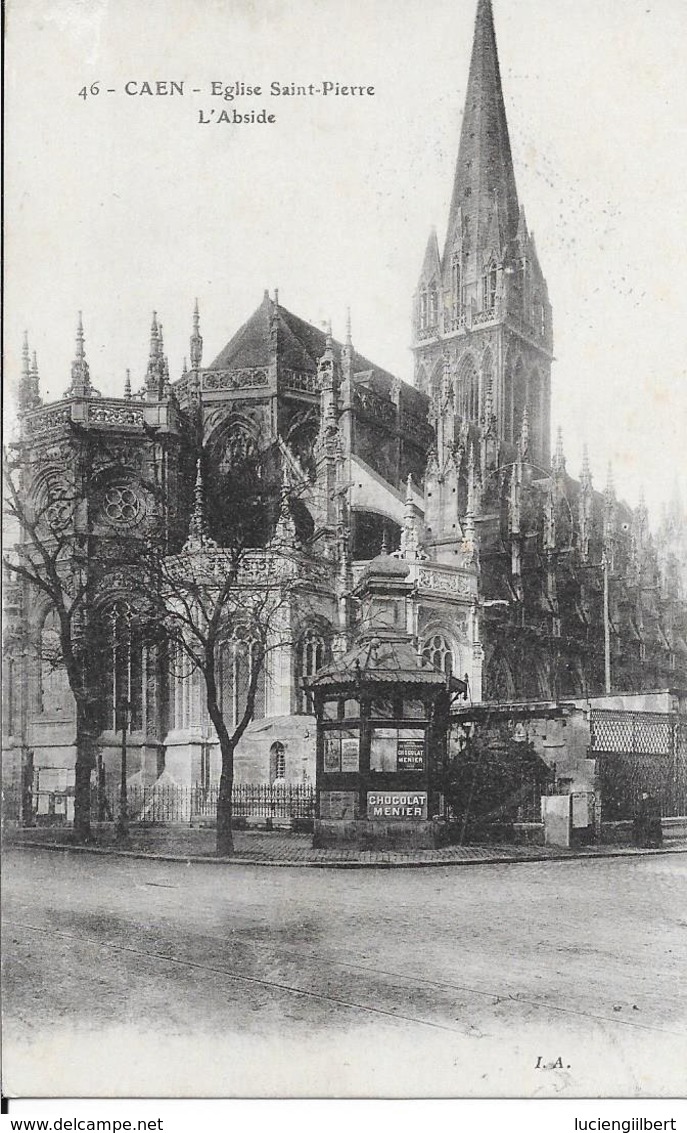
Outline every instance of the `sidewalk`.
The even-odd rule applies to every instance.
[[[687,841],[669,841],[660,849],[643,849],[612,845],[567,849],[530,845],[510,845],[450,846],[435,850],[393,851],[370,851],[340,848],[323,850],[312,848],[310,835],[252,830],[234,832],[235,855],[231,858],[219,858],[215,853],[215,831],[211,829],[165,828],[133,828],[126,846],[115,843],[112,828],[102,829],[97,836],[97,843],[87,847],[74,846],[69,840],[71,831],[56,827],[5,829],[3,841],[7,845],[110,854],[166,860],[278,866],[349,868],[374,867],[378,868],[485,864],[572,860],[584,858],[617,857],[682,852],[687,852]]]

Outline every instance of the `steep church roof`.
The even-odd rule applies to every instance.
[[[467,228],[471,247],[476,253],[484,249],[493,224],[496,202],[503,243],[513,239],[517,233],[519,214],[517,194],[501,80],[494,26],[491,0],[479,0],[476,18],[472,55],[447,234],[446,252],[452,248],[456,239]]]
[[[268,366],[276,349],[280,367],[299,372],[316,373],[319,361],[327,349],[327,334],[275,302],[266,291],[262,302],[205,370],[237,370]],[[352,348],[351,363],[355,383],[370,387],[386,398],[392,397],[394,389],[398,387],[399,379]],[[427,407],[427,396],[401,379],[399,396],[404,407],[424,418]],[[341,344],[335,341],[333,345],[336,355],[340,356]]]
[[[266,291],[262,303],[230,340],[213,361],[208,368],[214,370],[248,368],[258,366],[268,366],[270,359],[270,329],[272,309],[273,305]]]
[[[276,345],[280,363],[293,370],[315,372],[320,359],[325,352],[327,341],[327,333],[305,321],[270,298],[266,292],[261,304],[207,368],[213,370],[237,369],[268,365],[274,348],[273,335],[276,328]],[[381,377],[383,385],[394,380],[393,376],[353,349],[353,373],[374,372],[376,380]]]

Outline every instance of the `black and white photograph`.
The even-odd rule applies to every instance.
[[[6,3],[2,730],[2,1095],[19,1098],[682,1099],[687,1092],[687,383],[686,364],[687,8],[681,0],[10,0]]]

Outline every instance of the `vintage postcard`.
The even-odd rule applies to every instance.
[[[687,390],[684,361],[687,8],[675,0],[160,0],[9,0],[6,13],[2,1092],[8,1097],[683,1098],[687,1058],[685,963],[687,812]]]

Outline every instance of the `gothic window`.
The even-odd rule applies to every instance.
[[[437,670],[449,676],[454,673],[454,657],[452,649],[446,638],[440,634],[435,634],[426,641],[422,649],[423,657]]]
[[[144,727],[148,656],[144,644],[141,626],[126,602],[117,602],[106,614],[106,644],[104,725],[107,730],[121,730],[124,720],[123,714],[126,710],[126,725],[129,731],[141,731]]]
[[[219,472],[225,474],[249,461],[255,461],[258,454],[258,446],[256,437],[249,424],[242,420],[231,419],[222,431],[221,439],[216,442],[219,447]],[[259,476],[260,468],[256,465],[255,471]]]
[[[199,674],[181,646],[176,649],[174,661],[174,727],[179,730],[185,730],[200,723],[200,701]]]
[[[504,438],[508,442],[512,442],[514,438],[513,433],[513,387],[514,383],[512,355],[509,351],[503,371],[500,403],[500,417]]]
[[[39,710],[46,713],[61,712],[65,710],[65,698],[70,692],[68,677],[62,658],[59,622],[56,612],[52,611],[46,615],[41,631],[39,642]]]
[[[482,307],[484,311],[493,311],[496,304],[497,280],[497,266],[492,262],[485,273],[482,282],[483,286],[482,301]]]
[[[423,289],[420,294],[419,325],[421,330],[425,330],[428,325],[428,294],[426,289]]]
[[[248,633],[244,637],[240,630],[235,635],[225,642],[220,653],[220,700],[222,713],[230,732],[238,726],[246,710],[251,680],[256,677],[256,687],[252,715],[253,720],[264,719],[266,704],[265,687],[265,659],[262,647],[255,637]]]
[[[461,415],[468,420],[477,421],[479,412],[479,378],[475,362],[471,355],[466,355],[460,363],[458,376],[457,401]]]
[[[438,322],[438,294],[436,284],[432,284],[429,293],[429,327],[432,328],[436,327]]]
[[[143,513],[143,503],[140,495],[135,486],[123,483],[111,485],[105,490],[103,508],[104,517],[110,525],[121,528],[126,528],[134,526],[140,521]]]
[[[303,687],[303,679],[315,675],[329,659],[330,653],[329,644],[322,631],[315,629],[309,629],[300,639],[296,648],[296,685],[298,696],[298,712],[310,715],[314,715],[314,706],[312,694]]]
[[[455,252],[452,259],[451,291],[452,297],[452,311],[453,319],[457,321],[461,316],[462,302],[461,294],[462,288],[462,269],[460,252]]]
[[[537,291],[532,298],[532,320],[535,332],[543,337],[546,332],[546,317],[545,308],[540,294]]]
[[[279,741],[275,741],[270,748],[270,782],[273,784],[284,780],[286,773],[286,756],[284,744]]]

